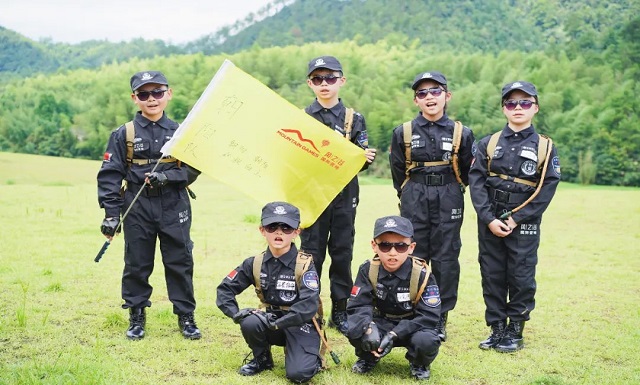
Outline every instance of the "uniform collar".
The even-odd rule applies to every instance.
[[[439,119],[437,121],[433,122],[432,122],[428,120],[423,116],[421,112],[418,113],[417,121],[420,126],[426,126],[430,123],[436,124],[436,125],[440,126],[445,127],[448,125],[449,119],[446,113]]]
[[[293,242],[289,251],[283,255],[277,258],[281,263],[293,269],[295,267],[298,251],[296,246]],[[267,248],[264,260],[268,260],[272,258],[275,258],[268,247]]]
[[[340,98],[339,101],[336,105],[329,109],[327,110],[331,111],[337,118],[340,114],[340,113],[344,108],[344,106]],[[312,104],[311,103],[310,109],[309,109],[311,113],[317,113],[326,109],[318,102],[316,98]]]
[[[140,125],[142,127],[146,127],[154,122],[150,121],[150,120],[143,116],[141,111],[138,111],[134,117],[134,121]],[[170,128],[170,121],[165,112],[163,112],[163,114],[161,118],[157,121],[155,123],[163,128]]]
[[[530,125],[529,127],[525,129],[518,132],[516,134],[520,134],[523,138],[527,138],[535,132],[535,129],[533,125]],[[507,123],[503,129],[503,136],[505,137],[509,137],[514,136],[517,132],[513,131]]]
[[[381,264],[382,269],[380,269],[380,275],[383,276],[394,275],[399,278],[403,280],[408,280],[410,277],[412,260],[409,256],[406,261],[401,265],[399,269],[392,273],[385,270],[383,265]]]

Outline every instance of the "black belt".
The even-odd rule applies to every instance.
[[[497,189],[489,189],[490,196],[494,201],[504,203],[519,203],[523,202],[531,196],[531,193],[519,193],[509,192]]]
[[[410,180],[415,182],[420,183],[431,186],[440,186],[445,185],[456,182],[455,176],[452,174],[432,174],[414,173],[410,173]]]
[[[413,312],[406,313],[400,314],[391,314],[382,312],[378,309],[374,309],[373,315],[377,317],[392,319],[403,319],[412,317],[416,314]]]
[[[152,188],[147,185],[138,185],[130,183],[127,183],[127,190],[131,190],[132,193],[136,194],[142,189],[141,195],[147,197],[157,197],[162,195],[167,192],[166,187],[156,187]]]

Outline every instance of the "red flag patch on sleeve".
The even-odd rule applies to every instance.
[[[110,162],[112,157],[112,154],[107,152],[105,152],[103,156],[103,162]]]
[[[356,297],[359,293],[361,289],[361,287],[355,286],[353,286],[350,294],[352,298],[353,297]]]
[[[226,278],[230,280],[234,280],[238,273],[235,269],[231,271],[226,277]]]

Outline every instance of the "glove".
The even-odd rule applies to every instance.
[[[241,320],[249,316],[254,313],[257,310],[253,308],[244,308],[239,311],[235,314],[234,314],[232,318],[234,322],[234,323],[238,324],[242,321]]]
[[[277,317],[275,314],[271,313],[267,313],[260,311],[253,313],[260,318],[260,319],[265,325],[268,329],[273,330],[277,330],[278,328],[276,324]]]
[[[167,176],[162,172],[154,172],[147,175],[147,182],[145,182],[153,188],[158,188],[163,186],[167,184],[168,180]]]
[[[380,334],[378,328],[374,322],[370,322],[369,326],[367,330],[364,334],[361,340],[362,347],[361,345],[362,350],[368,352],[377,350],[380,345]]]
[[[120,232],[119,225],[120,221],[119,218],[115,217],[110,217],[112,218],[106,218],[104,219],[100,228],[102,234],[106,236],[110,236],[113,237],[116,233],[116,229],[118,233]]]
[[[387,355],[392,349],[394,345],[394,341],[397,339],[397,335],[393,332],[388,332],[383,338],[379,346],[378,351],[380,354],[379,358],[381,358]]]

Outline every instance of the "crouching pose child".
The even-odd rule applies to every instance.
[[[367,373],[374,369],[380,359],[389,353],[393,347],[401,346],[407,348],[406,358],[409,362],[410,374],[418,380],[428,380],[430,376],[430,365],[437,356],[441,342],[436,327],[440,317],[441,303],[438,287],[434,277],[425,261],[410,255],[416,244],[412,240],[414,228],[408,219],[398,216],[387,216],[376,220],[371,244],[375,254],[374,258],[363,263],[359,268],[347,307],[349,331],[348,336],[358,358],[351,370],[356,373]]]
[[[319,286],[318,277],[311,255],[300,253],[293,241],[299,235],[300,214],[298,208],[285,202],[270,202],[262,210],[260,232],[267,240],[268,248],[261,254],[245,259],[243,263],[228,274],[217,288],[217,305],[221,311],[239,325],[243,336],[253,353],[253,359],[239,368],[239,374],[246,376],[255,375],[274,366],[271,351],[271,345],[285,346],[285,368],[287,378],[296,383],[307,383],[321,368],[320,346],[321,338],[313,322],[319,306]],[[265,309],[248,308],[240,309],[235,297],[253,284]]]

